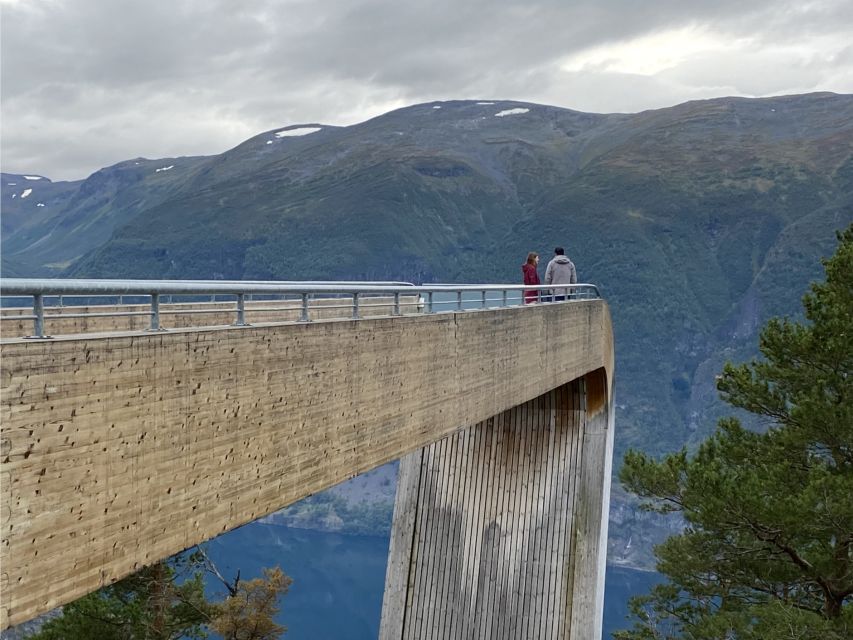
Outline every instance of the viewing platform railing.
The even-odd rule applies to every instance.
[[[191,317],[206,314],[230,315],[233,319],[229,326],[248,326],[250,316],[264,316],[262,322],[289,321],[306,323],[318,319],[359,319],[367,315],[397,316],[415,313],[457,312],[538,303],[552,304],[601,297],[597,285],[587,284],[526,286],[511,284],[437,284],[415,285],[403,282],[257,281],[24,279],[0,279],[0,338],[50,339],[47,329],[52,322],[83,319],[148,317],[146,331],[166,331],[161,322],[163,316]],[[20,335],[21,321],[31,321],[33,330],[31,335]],[[186,325],[194,328],[222,326],[221,322],[206,325],[195,322]],[[16,336],[9,336],[9,324],[14,324]]]

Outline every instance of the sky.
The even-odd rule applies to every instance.
[[[80,179],[105,166],[136,157],[158,158],[218,154],[263,131],[300,123],[352,124],[403,106],[446,99],[513,100],[541,103],[594,112],[633,112],[671,106],[690,100],[734,95],[752,97],[824,91],[853,94],[853,0],[142,0],[0,0],[0,163],[3,171],[43,175],[54,180]]]

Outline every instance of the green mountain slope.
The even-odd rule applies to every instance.
[[[2,173],[2,192],[0,196],[3,206],[2,248],[5,267],[18,274],[53,276],[59,274],[88,252],[107,242],[114,231],[143,211],[170,197],[176,186],[183,184],[192,168],[204,162],[206,158],[185,158],[154,160],[138,158],[100,170],[83,181],[53,183],[49,179],[27,180],[25,176]],[[24,199],[22,189],[32,189]]]
[[[79,182],[54,182],[42,176],[28,176],[19,174],[1,173],[0,178],[0,238],[2,240],[2,274],[8,277],[17,277],[25,275],[39,275],[48,272],[50,268],[33,261],[33,252],[23,252],[13,257],[9,257],[15,246],[28,246],[49,235],[54,222],[54,218],[62,212],[72,194],[79,188]],[[69,264],[65,264],[60,267],[65,268]]]

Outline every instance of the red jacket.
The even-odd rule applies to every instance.
[[[541,284],[536,267],[526,262],[522,267],[523,275],[523,281],[525,285],[537,285]],[[539,295],[537,291],[531,290],[524,292],[523,300],[525,304],[538,301]]]

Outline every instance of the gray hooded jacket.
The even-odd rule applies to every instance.
[[[577,283],[577,278],[575,266],[569,258],[563,255],[558,255],[548,263],[545,274],[544,283],[548,285],[555,284],[573,284]]]

